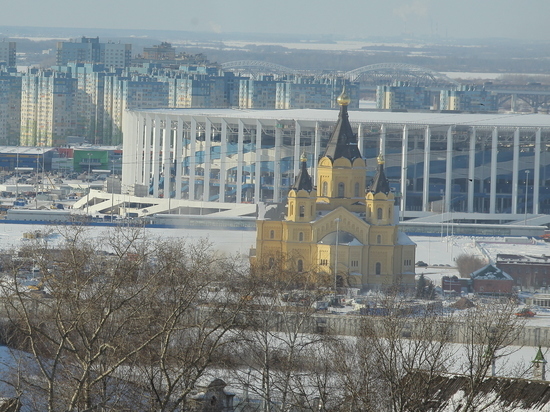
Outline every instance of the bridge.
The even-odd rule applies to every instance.
[[[250,60],[242,60],[223,63],[221,69],[234,71],[250,77],[255,80],[259,79],[261,75],[270,74],[277,76],[288,75],[305,75],[318,77],[337,76],[342,76],[353,82],[359,82],[361,91],[373,93],[378,85],[390,85],[398,81],[413,85],[427,88],[430,92],[438,94],[440,90],[450,89],[460,86],[459,82],[439,72],[419,66],[399,63],[383,63],[364,66],[347,72],[333,72],[329,73],[321,71],[294,69],[270,62]],[[484,85],[484,89],[497,95],[499,108],[509,104],[513,112],[521,105],[527,106],[536,112],[540,109],[546,110],[550,109],[550,87],[539,83],[530,83],[526,85],[500,85],[489,82]]]
[[[352,81],[364,84],[376,85],[391,84],[397,81],[407,82],[416,85],[426,87],[440,87],[459,86],[459,83],[443,74],[423,67],[408,64],[392,63],[383,63],[365,66],[346,72],[345,77]]]

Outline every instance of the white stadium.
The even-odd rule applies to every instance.
[[[400,201],[401,217],[407,219],[415,218],[427,222],[448,221],[537,225],[549,222],[544,215],[550,213],[550,116],[543,114],[495,114],[382,112],[357,110],[349,112],[351,124],[357,133],[359,149],[367,161],[368,176],[374,176],[377,156],[382,153],[386,161],[386,173]],[[144,200],[148,206],[142,214],[165,213],[174,208],[207,208],[222,211],[229,216],[249,215],[257,202],[277,202],[283,200],[299,169],[299,160],[302,153],[306,154],[309,165],[315,165],[327,142],[338,115],[336,110],[148,109],[127,112],[123,126],[124,135],[122,184],[124,194]],[[311,167],[310,173],[315,176],[315,168]]]

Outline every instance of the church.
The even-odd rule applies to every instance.
[[[398,228],[398,212],[395,205],[395,199],[384,171],[384,159],[379,156],[377,174],[367,188],[366,165],[357,145],[357,140],[349,121],[347,109],[350,100],[345,91],[337,98],[340,109],[339,116],[328,144],[317,165],[316,186],[308,172],[306,157],[302,155],[300,171],[288,195],[286,204],[260,206],[257,223],[256,263],[272,265],[276,259],[283,259],[284,265],[290,266],[298,272],[313,271],[332,274],[339,287],[355,287],[364,290],[385,290],[389,288],[413,289],[415,285],[414,265],[416,245]]]

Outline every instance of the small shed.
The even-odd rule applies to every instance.
[[[513,290],[514,284],[513,278],[502,270],[491,264],[489,264],[481,268],[470,274],[470,277],[472,281],[472,288],[475,293],[494,294],[511,294]]]
[[[234,412],[233,402],[235,394],[225,391],[226,383],[221,379],[214,379],[208,386],[204,392],[201,392],[191,397],[192,403],[192,410],[199,412]]]

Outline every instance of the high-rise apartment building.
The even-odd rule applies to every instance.
[[[323,109],[336,108],[335,103],[337,98],[345,86],[346,90],[352,101],[349,108],[358,108],[359,96],[359,89],[356,85],[346,82],[344,78],[318,79],[311,77],[298,77],[290,81],[278,82],[276,88],[276,109],[303,109],[307,108],[314,109]]]
[[[107,75],[105,65],[101,64],[77,63],[71,63],[66,66],[57,66],[53,68],[57,71],[66,73],[77,81],[77,87],[75,99],[77,118],[77,125],[76,134],[84,138],[89,142],[97,144],[102,143],[103,126],[104,94],[104,77]]]
[[[430,92],[425,87],[417,86],[413,86],[399,82],[395,83],[397,84],[389,85],[377,86],[376,93],[376,107],[379,109],[384,109],[405,110],[409,109],[424,110],[429,110],[431,107],[431,103]]]
[[[239,108],[243,109],[247,108],[254,109],[272,109],[276,107],[276,94],[277,82],[275,81],[273,76],[264,76],[259,80],[248,79],[240,81],[239,96]]]
[[[77,108],[75,102],[77,86],[77,81],[68,74],[47,70],[34,70],[29,71],[22,76],[21,99],[21,117],[20,144],[27,146],[57,146],[65,144],[68,136],[75,134],[76,128]]]
[[[4,65],[8,67],[16,67],[16,43],[14,42],[0,41],[0,65]]]
[[[0,72],[0,145],[18,145],[21,113],[21,76],[15,75],[5,72]]]
[[[278,80],[271,76],[263,76],[260,80],[246,79],[241,80],[239,86],[239,108],[245,109],[301,109],[305,108],[320,109],[334,108],[336,98],[342,91],[345,84],[349,95],[353,96],[354,100],[352,108],[358,108],[358,86],[347,82],[343,78],[327,79],[315,79],[309,76]]]
[[[169,107],[178,108],[224,108],[236,106],[237,98],[239,92],[238,85],[238,81],[235,81],[236,77],[231,73],[224,73],[224,76],[192,75],[179,75],[175,77],[159,77],[159,80],[168,82],[169,88]]]
[[[160,81],[149,76],[124,76],[108,75],[104,79],[103,141],[103,144],[117,145],[122,143],[122,125],[123,115],[126,110],[148,108],[168,108],[168,83]]]
[[[462,111],[489,112],[498,112],[498,100],[497,95],[483,89],[478,89],[471,86],[464,86],[454,90],[443,90],[440,94],[440,110]]]
[[[174,46],[167,42],[163,42],[159,45],[155,45],[151,47],[145,47],[143,53],[142,58],[146,60],[175,60],[176,55]]]
[[[131,44],[111,43],[99,43],[99,37],[94,38],[82,37],[80,42],[58,42],[57,47],[57,56],[56,61],[59,66],[67,65],[69,63],[103,63],[106,67],[123,68],[129,66],[132,55],[132,49]]]

